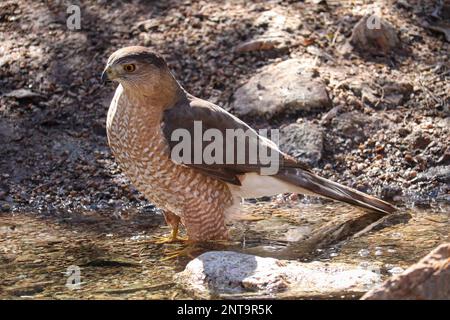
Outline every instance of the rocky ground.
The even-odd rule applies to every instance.
[[[181,83],[190,93],[216,103],[238,115],[256,128],[282,128],[282,148],[313,166],[315,171],[327,177],[398,203],[426,203],[432,200],[449,201],[450,162],[449,135],[449,111],[450,71],[448,33],[449,6],[438,7],[438,1],[401,0],[395,1],[360,1],[359,5],[347,5],[345,1],[274,1],[249,3],[230,1],[219,5],[209,1],[81,1],[81,30],[71,32],[66,26],[68,1],[11,1],[7,0],[0,3],[0,178],[0,210],[6,212],[26,209],[51,214],[61,209],[113,209],[116,215],[126,215],[130,206],[152,211],[156,209],[133,189],[115,165],[106,142],[105,116],[114,88],[100,86],[99,77],[109,54],[121,47],[129,45],[146,45],[162,54]],[[380,17],[381,34],[370,34],[359,21],[372,10]],[[269,103],[262,105],[257,99],[262,95]]]

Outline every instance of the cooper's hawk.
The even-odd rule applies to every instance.
[[[259,135],[245,123],[218,106],[190,95],[183,89],[170,72],[163,58],[144,47],[135,46],[120,49],[111,55],[102,76],[102,80],[110,79],[119,82],[107,115],[107,132],[109,144],[118,163],[134,185],[149,200],[164,210],[167,223],[172,226],[175,240],[179,222],[185,226],[189,240],[197,241],[227,239],[225,218],[239,213],[241,199],[273,195],[287,192],[315,195],[345,202],[382,213],[390,213],[396,210],[393,206],[383,201],[313,174],[307,167],[280,151],[274,143]],[[268,148],[272,159],[276,160],[278,169],[274,174],[264,175],[260,172],[265,166],[262,161],[249,161],[250,151],[245,148],[244,161],[237,161],[238,147],[230,151],[236,156],[234,162],[220,161],[213,163],[205,161],[174,161],[171,153],[178,143],[172,138],[177,128],[195,134],[195,126],[200,123],[202,127],[202,133],[209,129],[214,129],[225,136],[228,129],[249,134],[245,146],[256,139],[258,149]],[[205,150],[208,144],[202,141],[198,150],[193,146],[186,155],[192,152],[191,159]],[[224,140],[223,149],[233,141]],[[223,150],[224,155],[231,150]]]

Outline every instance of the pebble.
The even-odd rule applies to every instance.
[[[1,203],[0,204],[0,211],[3,212],[8,212],[12,209],[11,208],[10,204],[9,204],[5,202]]]
[[[362,249],[357,253],[362,257],[367,257],[370,253],[370,251],[366,249]]]
[[[394,275],[396,274],[400,274],[404,272],[404,269],[400,267],[394,267],[390,269],[389,268],[388,272]]]

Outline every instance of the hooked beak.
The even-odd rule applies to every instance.
[[[109,75],[111,72],[109,69],[108,65],[104,70],[101,75],[101,83],[104,84],[109,81],[111,81],[110,77],[109,79]]]

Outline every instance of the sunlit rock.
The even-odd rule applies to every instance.
[[[292,297],[313,297],[336,296],[343,294],[361,294],[381,281],[381,276],[367,268],[347,264],[315,262],[309,263],[301,263],[296,261],[280,260],[272,258],[266,258],[228,251],[212,251],[201,255],[189,263],[184,270],[176,276],[178,282],[197,297],[232,296],[279,297],[287,298]]]
[[[232,106],[235,113],[240,116],[251,115],[256,115],[268,117],[282,113],[291,113],[301,111],[317,111],[329,108],[332,104],[327,92],[326,87],[318,78],[311,66],[297,59],[289,59],[278,64],[269,66],[259,73],[255,75],[245,84],[234,93]]]
[[[439,246],[416,264],[413,265],[405,271],[400,268],[394,268],[390,270],[394,275],[399,271],[402,273],[394,276],[378,287],[365,294],[362,299],[450,299],[450,243]]]
[[[350,42],[355,48],[361,52],[367,52],[378,55],[381,54],[388,54],[395,49],[400,46],[400,40],[394,27],[384,19],[376,15],[366,15],[356,24],[353,30]]]

